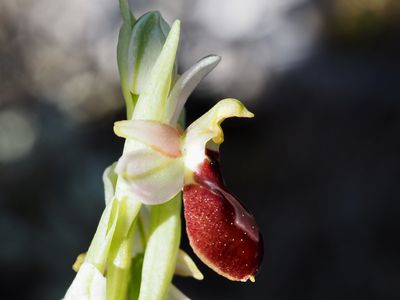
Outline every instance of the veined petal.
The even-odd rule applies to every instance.
[[[116,173],[122,176],[122,177],[130,187],[132,192],[137,200],[145,204],[154,205],[166,202],[182,190],[183,184],[184,169],[182,159],[178,158],[171,158],[149,148],[142,148],[124,154],[119,160],[116,167]]]
[[[183,148],[185,166],[193,171],[197,168],[200,163],[202,163],[205,157],[205,149],[207,142],[211,141],[218,145],[223,142],[224,138],[222,129],[220,125],[226,118],[235,117],[239,117],[252,118],[254,115],[246,109],[244,105],[239,101],[235,99],[225,99],[220,101],[205,114],[195,121],[187,128]]]
[[[85,262],[80,268],[74,280],[68,290],[63,300],[106,300],[106,281],[105,277],[101,274],[95,266],[89,263]]]
[[[177,122],[183,108],[188,98],[193,91],[203,78],[217,66],[221,59],[219,56],[214,55],[210,55],[203,58],[194,65],[189,69],[178,79],[170,93],[167,101],[168,105],[167,110],[167,114],[166,118],[168,123],[174,127]]]
[[[204,277],[194,262],[188,254],[184,251],[180,249],[178,252],[177,260],[176,264],[175,275],[183,276],[187,277],[190,276],[198,280],[202,280]]]
[[[167,300],[190,300],[190,298],[189,298],[185,295],[178,289],[173,285],[171,283],[171,285],[167,298]]]
[[[141,120],[127,120],[114,123],[114,130],[115,134],[121,137],[134,139],[165,155],[175,158],[181,156],[179,134],[178,130],[168,125],[153,121]]]

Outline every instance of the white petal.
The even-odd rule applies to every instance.
[[[178,289],[173,285],[171,283],[171,285],[168,296],[167,295],[167,300],[190,300],[190,298],[189,298],[185,295]]]
[[[115,134],[121,137],[134,139],[152,148],[153,149],[171,157],[177,157],[181,155],[179,134],[178,130],[168,125],[153,121],[141,120],[129,120],[127,121],[120,121],[115,123],[114,128]]]
[[[80,268],[74,280],[68,290],[63,300],[106,300],[106,280],[104,276],[98,271],[96,267],[89,263],[85,262]]]
[[[241,102],[235,99],[225,99],[220,101],[206,113],[194,122],[187,128],[183,148],[185,166],[193,171],[195,171],[199,164],[202,163],[205,157],[205,150],[206,144],[210,141],[214,149],[218,149],[216,146],[222,143],[224,139],[222,129],[220,125],[226,118],[235,117],[241,117],[250,118],[254,116],[252,113],[247,110]]]
[[[205,277],[203,275],[197,267],[193,260],[191,258],[187,253],[180,249],[178,253],[176,265],[175,274],[181,276],[190,276],[198,280],[201,280]]]
[[[183,186],[183,182],[184,170],[182,158],[171,158],[149,148],[132,151],[123,155],[118,162],[116,168],[116,173],[122,176],[131,189],[131,191],[137,200],[145,204],[151,205],[160,204],[168,201],[179,192],[180,192]]]
[[[221,59],[219,56],[214,55],[210,55],[203,58],[189,69],[178,79],[170,93],[167,101],[168,105],[167,116],[166,118],[168,123],[174,126],[177,122],[181,112],[188,98],[193,91],[203,78],[210,72],[214,69]]]

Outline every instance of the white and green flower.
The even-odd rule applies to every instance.
[[[237,99],[223,99],[185,130],[182,121],[186,101],[199,82],[219,63],[220,57],[213,55],[206,56],[181,75],[177,75],[176,58],[180,33],[180,21],[175,21],[170,28],[158,12],[150,12],[136,20],[129,8],[127,0],[119,0],[123,23],[119,36],[117,54],[122,90],[127,109],[127,120],[116,122],[114,128],[115,134],[126,139],[121,158],[105,170],[103,177],[105,192],[106,206],[87,254],[74,265],[77,274],[65,296],[66,300],[113,299],[134,300],[189,299],[171,284],[173,275],[188,276],[201,280],[203,276],[191,258],[179,248],[181,233],[181,210],[183,193],[187,232],[193,249],[200,259],[221,275],[233,280],[253,280],[262,258],[262,244],[254,218],[226,188],[222,179],[217,158],[220,145],[224,139],[220,124],[227,118],[234,117],[252,118],[252,114]],[[210,217],[213,223],[203,217]],[[217,225],[219,232],[213,231]]]

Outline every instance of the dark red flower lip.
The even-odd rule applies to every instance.
[[[218,152],[212,151],[207,151],[207,157],[194,174],[193,183],[184,186],[183,194],[186,228],[190,243],[195,253],[202,261],[219,274],[231,280],[241,281],[254,280],[254,276],[258,272],[263,256],[263,241],[254,217],[244,206],[226,187],[223,182],[219,166]]]

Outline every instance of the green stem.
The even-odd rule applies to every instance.
[[[160,300],[165,298],[168,292],[175,269],[177,255],[179,248],[181,233],[181,219],[180,215],[181,209],[181,192],[172,199],[164,204],[152,206],[150,214],[150,232],[143,263],[142,277],[139,300]]]

